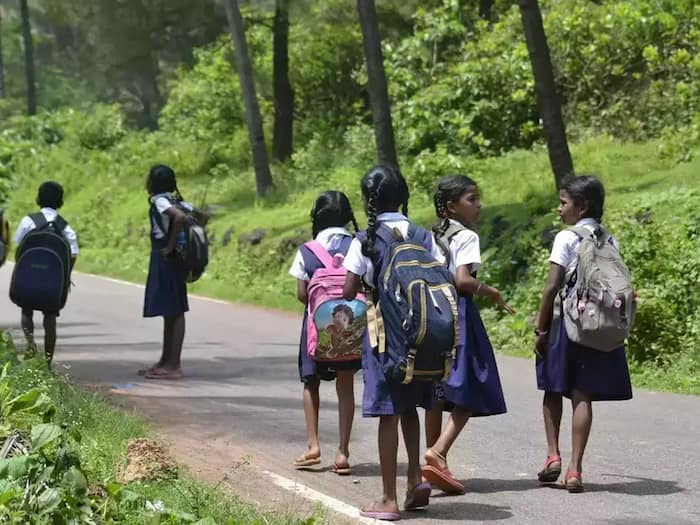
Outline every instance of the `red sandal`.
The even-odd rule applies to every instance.
[[[543,469],[537,474],[538,480],[542,483],[551,483],[556,482],[559,477],[561,473],[561,457],[558,455],[552,455],[547,458]],[[558,466],[551,466],[556,463],[558,463]]]
[[[580,493],[584,491],[584,487],[582,481],[581,472],[572,471],[568,471],[563,482],[562,483],[569,493]]]

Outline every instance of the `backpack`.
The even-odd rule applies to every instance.
[[[29,215],[35,226],[24,238],[17,249],[10,288],[10,297],[13,303],[23,308],[53,313],[58,312],[65,306],[70,284],[71,264],[70,246],[63,233],[67,225],[66,221],[59,215],[52,221],[48,222],[42,212]]]
[[[568,229],[580,238],[575,272],[561,296],[564,324],[568,338],[575,343],[597,350],[607,352],[622,347],[626,338],[630,335],[636,312],[636,304],[630,271],[624,263],[618,250],[613,244],[611,236],[601,225],[592,233],[584,227],[577,226]]]
[[[340,252],[332,256],[318,241],[311,241],[303,246],[323,265],[314,271],[308,284],[307,325],[307,352],[314,360],[327,362],[361,360],[362,348],[367,326],[367,307],[365,297],[359,294],[355,300],[347,301],[343,299],[343,292],[347,271],[342,264],[344,257]]]
[[[9,225],[8,221],[4,217],[4,208],[0,208],[0,268],[6,262],[7,254],[9,249],[10,243],[10,236]]]
[[[449,247],[449,245],[454,236],[466,229],[464,226],[455,224],[450,221],[448,228],[442,233],[436,236],[436,241],[445,259],[445,267],[449,268],[451,262],[451,253]]]
[[[433,239],[426,230],[410,224],[406,238],[397,230],[380,223],[377,230],[375,247],[379,252],[372,260],[375,270],[375,314],[378,331],[378,348],[384,374],[388,379],[408,384],[414,381],[447,381],[455,356],[455,348],[459,340],[458,329],[457,294],[451,274],[443,264],[435,260],[426,247],[431,245]]]
[[[183,226],[183,230],[179,233],[176,243],[176,253],[181,267],[185,274],[186,282],[190,283],[198,280],[204,272],[209,262],[209,243],[205,228],[202,222],[199,212],[186,206],[176,199],[168,198],[170,203],[187,216]],[[162,215],[155,208],[155,204],[151,205],[151,211],[157,225],[165,234],[167,240],[169,233],[164,226]]]

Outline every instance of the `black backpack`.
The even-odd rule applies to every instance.
[[[209,261],[208,239],[205,228],[200,222],[200,214],[196,211],[184,206],[179,200],[169,198],[170,203],[187,216],[183,225],[182,240],[176,244],[176,253],[182,269],[185,274],[187,283],[197,281],[205,271]],[[161,214],[156,210],[155,205],[151,205],[151,212],[158,226],[165,234],[167,239],[170,233],[164,226]]]
[[[28,233],[17,248],[10,290],[10,297],[13,303],[23,308],[54,313],[60,311],[65,305],[70,285],[71,265],[72,267],[70,246],[63,233],[68,223],[59,215],[52,221],[48,221],[42,213],[36,213],[29,216],[36,227]]]

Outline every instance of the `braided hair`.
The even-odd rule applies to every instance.
[[[478,186],[473,179],[463,175],[453,175],[444,177],[439,182],[434,197],[434,204],[436,213],[438,220],[433,227],[433,231],[438,238],[445,234],[449,226],[449,219],[448,202],[457,202],[467,191]]]
[[[367,236],[362,245],[362,251],[363,255],[370,257],[376,254],[374,247],[378,225],[377,219],[378,215],[384,212],[397,211],[400,207],[404,215],[408,216],[408,201],[410,193],[405,179],[396,167],[379,165],[368,171],[361,180],[361,189],[366,205],[368,220]]]
[[[605,199],[605,193],[604,186],[596,176],[583,174],[578,176],[570,175],[564,178],[561,185],[561,191],[567,192],[574,202],[580,205],[584,205],[587,209],[586,216],[594,219],[600,223],[602,219]]]
[[[323,230],[330,227],[343,227],[349,223],[352,223],[355,231],[359,230],[351,205],[347,197],[344,193],[337,191],[326,191],[320,195],[314,202],[310,215],[312,223],[312,233],[314,238]]]

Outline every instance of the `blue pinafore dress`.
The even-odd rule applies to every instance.
[[[154,215],[158,213],[153,205],[148,213],[151,223],[151,250],[148,275],[146,285],[143,312],[143,317],[155,317],[159,316],[170,317],[177,316],[189,310],[185,274],[182,270],[176,257],[163,258],[160,250],[166,247],[168,241],[167,234],[162,238],[156,238],[154,225],[163,223]]]
[[[334,362],[317,362],[308,354],[307,341],[307,331],[308,309],[305,307],[301,330],[298,360],[298,366],[300,381],[305,383],[319,379],[327,381],[335,380],[338,370],[350,370],[357,371],[362,367],[361,360]],[[304,263],[305,270],[310,278],[315,272],[325,266],[306,246],[301,245],[300,250]],[[340,253],[346,256],[352,240],[351,236],[344,236],[337,249],[328,250],[332,256]]]

